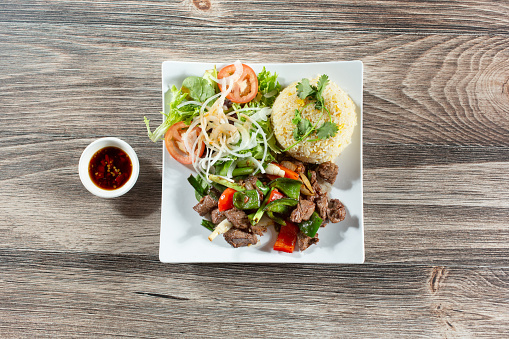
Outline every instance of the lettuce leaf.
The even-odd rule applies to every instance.
[[[185,78],[182,84],[182,89],[183,91],[187,90],[189,92],[189,96],[193,99],[199,102],[203,102],[215,94],[214,86],[210,82],[210,81],[198,76],[192,76]]]
[[[258,80],[258,94],[254,101],[258,104],[257,107],[272,107],[275,100],[281,90],[281,86],[277,80],[278,76],[276,72],[272,73],[269,71],[267,71],[264,66],[262,70],[257,76]]]

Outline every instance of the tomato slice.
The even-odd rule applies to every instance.
[[[222,194],[219,199],[218,204],[218,210],[221,211],[225,211],[233,208],[234,207],[233,202],[233,196],[237,191],[231,188],[227,188]]]
[[[231,91],[226,97],[235,103],[246,103],[250,101],[255,98],[258,92],[258,80],[256,74],[251,67],[244,64],[242,64],[243,68],[243,72],[238,81],[235,82]],[[234,74],[235,70],[235,65],[231,64],[222,68],[218,74],[218,79],[222,79]],[[220,91],[223,91],[221,84],[219,84]],[[227,83],[225,90],[229,88]]]
[[[166,147],[169,153],[174,159],[183,164],[192,164],[192,159],[190,155],[185,148],[184,143],[182,139],[183,134],[187,131],[188,127],[185,123],[181,121],[176,123],[169,128],[165,135],[165,141]],[[189,135],[189,140],[191,145],[193,145],[200,134],[200,129],[196,126]],[[202,145],[198,145],[195,155],[198,157],[201,157],[205,149],[205,145],[202,141]]]

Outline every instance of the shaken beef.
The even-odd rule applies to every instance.
[[[217,208],[218,204],[219,203],[210,196],[211,195],[206,195],[205,197],[201,198],[197,205],[196,205],[192,208],[197,212],[198,212],[200,216],[203,216],[210,212],[215,208]]]
[[[262,236],[267,229],[266,227],[259,225],[252,225],[251,228],[252,233]]]
[[[248,233],[238,229],[232,228],[225,233],[224,234],[224,238],[229,244],[235,248],[245,246],[252,244],[254,245],[258,242],[258,238],[254,234]]]
[[[249,230],[251,229],[251,225],[247,215],[245,212],[234,207],[235,208],[229,209],[231,210],[224,211],[224,213],[226,217],[233,225],[233,227],[243,230]]]
[[[296,166],[295,172],[300,173],[305,173],[305,167],[304,163],[300,162],[300,161],[295,160],[293,161],[292,161]]]
[[[317,179],[317,175],[316,172],[311,170],[312,171],[308,171],[311,173],[310,183],[315,193],[315,199],[317,199],[321,196],[326,196],[328,192],[326,188],[319,183]]]
[[[335,164],[331,162],[327,162],[320,164],[317,169],[317,171],[320,177],[325,181],[331,184],[335,184],[334,183],[338,174],[338,166]]]
[[[316,235],[314,237],[310,237],[300,232],[297,235],[297,243],[300,251],[303,251],[313,244],[314,244],[318,243],[319,239],[318,238],[318,234],[314,234]]]
[[[249,190],[255,189],[256,185],[257,178],[253,176],[250,176],[243,180],[243,182],[246,188]]]
[[[312,201],[301,199],[300,199],[298,204],[294,210],[292,212],[290,216],[290,220],[295,223],[299,223],[305,220],[309,220],[312,214],[315,210],[315,205]]]
[[[328,205],[327,214],[329,218],[332,223],[336,223],[344,220],[346,215],[346,210],[344,205],[337,199],[331,199]]]
[[[328,201],[327,197],[328,193],[327,189],[322,184],[318,183],[316,171],[310,171],[311,175],[310,182],[314,191],[315,191],[315,195],[307,198],[307,199],[316,203],[316,210],[321,218],[325,221],[327,217],[327,213]]]
[[[326,196],[319,196],[319,197],[316,201],[316,208],[319,215],[322,220],[324,221],[327,219],[328,205],[328,201]]]
[[[307,200],[311,202],[315,202],[315,200],[319,197],[315,194],[315,195],[306,196],[308,195],[303,195],[303,199]]]
[[[213,223],[217,225],[225,219],[226,219],[226,216],[225,216],[223,211],[219,211],[219,209],[215,208],[211,213],[211,219]]]

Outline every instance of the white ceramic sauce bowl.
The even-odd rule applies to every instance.
[[[128,192],[135,184],[138,178],[140,168],[138,158],[135,152],[131,146],[123,140],[113,137],[107,137],[96,140],[86,147],[81,156],[79,162],[79,175],[81,181],[87,190],[97,196],[104,198],[111,198],[118,197]],[[118,189],[110,190],[103,189],[94,184],[89,174],[89,163],[95,153],[106,147],[116,147],[122,149],[130,158],[132,165],[132,170],[131,175],[128,181]]]

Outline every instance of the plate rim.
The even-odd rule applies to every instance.
[[[169,260],[163,256],[162,250],[163,244],[162,234],[163,224],[163,206],[161,206],[161,218],[159,248],[159,260],[163,263],[173,264],[186,263],[221,263],[254,264],[337,264],[341,265],[362,264],[365,262],[365,240],[364,217],[364,206],[363,157],[363,109],[364,103],[363,99],[364,85],[364,63],[357,59],[353,60],[345,60],[314,62],[280,63],[273,63],[269,62],[265,63],[244,61],[242,62],[246,64],[255,66],[275,67],[282,66],[297,66],[314,65],[325,66],[328,64],[360,64],[360,89],[359,116],[358,120],[359,124],[360,142],[359,147],[360,175],[360,213],[359,228],[363,231],[359,233],[362,246],[360,260],[346,261],[290,261],[272,260],[272,258],[283,258],[279,255],[274,255],[270,256],[271,260],[204,260]],[[165,74],[164,70],[166,65],[171,64],[202,65],[215,65],[219,67],[232,63],[220,62],[203,62],[191,60],[166,60],[161,63],[161,79],[162,111],[165,112],[165,95],[168,90],[165,86],[164,80]],[[163,203],[164,191],[164,180],[166,168],[164,158],[165,146],[163,141],[162,148],[163,152],[161,189],[161,204]]]

